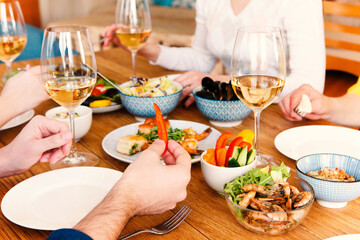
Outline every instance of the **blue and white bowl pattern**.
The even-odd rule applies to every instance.
[[[201,86],[194,88],[193,93],[197,106],[203,115],[205,115],[208,119],[216,121],[229,122],[238,121],[243,119],[251,113],[251,109],[249,108],[243,103],[239,100],[227,101],[213,100],[200,97],[196,95],[196,91],[197,92],[201,90]]]
[[[296,163],[296,168],[298,176],[302,179],[310,184],[314,189],[315,193],[315,197],[321,200],[332,202],[347,202],[355,199],[360,196],[360,160],[352,157],[338,154],[325,153],[321,154],[314,154],[305,156],[299,159]],[[355,178],[356,182],[346,182],[330,181],[316,178],[306,175],[308,172],[322,169],[323,167],[329,168],[333,168],[344,169],[344,171]]]
[[[173,83],[178,85],[180,90],[176,93],[164,96],[154,97],[141,97],[128,95],[121,92],[120,93],[121,98],[123,106],[132,114],[139,117],[150,118],[155,118],[155,113],[153,103],[156,103],[159,107],[163,115],[167,115],[175,109],[178,103],[183,88],[181,84],[175,82]]]

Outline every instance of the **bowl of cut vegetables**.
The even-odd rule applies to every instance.
[[[310,184],[297,177],[290,177],[290,169],[283,163],[278,167],[269,167],[253,169],[229,182],[224,185],[223,195],[232,214],[240,225],[249,230],[257,233],[269,235],[276,235],[283,234],[297,227],[303,220],[309,211],[314,201],[314,191]]]
[[[153,107],[153,103],[156,103],[159,107],[164,115],[168,114],[174,110],[178,103],[183,87],[180,83],[172,81],[167,77],[163,75],[163,77],[147,79],[148,78],[138,78],[134,81],[129,81],[122,84],[120,86],[121,91],[120,92],[122,103],[127,111],[134,115],[137,120],[143,120],[143,118],[155,118],[155,112]]]
[[[210,148],[203,152],[201,156],[201,165],[202,173],[208,185],[213,189],[219,193],[223,191],[224,184],[229,181],[240,175],[242,175],[256,167],[256,162],[255,157],[256,153],[254,148],[252,145],[252,138],[248,138],[242,135],[243,131],[233,140],[232,140],[229,146],[225,146],[227,141],[231,136],[231,132],[223,133],[217,140],[215,148]]]

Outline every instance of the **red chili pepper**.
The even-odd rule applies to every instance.
[[[229,160],[233,154],[234,148],[243,142],[243,138],[242,137],[238,137],[234,139],[230,144],[227,150],[226,154],[225,163],[225,167],[228,167],[228,164]]]
[[[249,152],[252,146],[250,143],[243,141],[237,146],[242,147],[247,146],[247,152]]]
[[[108,89],[107,90],[104,86],[104,84],[100,83],[96,85],[93,90],[91,94],[91,95],[96,96],[97,96],[106,92]]]
[[[168,138],[166,126],[163,116],[160,109],[156,103],[153,103],[155,111],[156,119],[156,124],[157,126],[159,139],[163,140],[164,141],[166,145],[163,154],[166,152],[168,145]]]
[[[220,166],[218,165],[217,156],[217,150],[223,148],[225,148],[226,142],[231,136],[231,132],[225,132],[227,133],[223,133],[218,139],[216,143],[215,152],[215,160],[217,165]]]

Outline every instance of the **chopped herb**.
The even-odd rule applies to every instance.
[[[129,155],[132,155],[134,150],[135,150],[138,145],[137,143],[133,145],[129,151]]]
[[[177,128],[173,129],[172,128],[171,126],[167,131],[168,135],[168,139],[171,139],[178,142],[183,140],[183,138],[185,135],[185,131]],[[149,141],[156,141],[154,140],[158,139],[158,133],[157,128],[155,125],[150,131],[150,133],[148,134],[141,133],[138,131],[137,135],[139,135],[143,136]]]

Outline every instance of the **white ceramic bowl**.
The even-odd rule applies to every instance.
[[[250,164],[242,167],[220,167],[212,165],[206,162],[203,158],[204,154],[206,154],[206,151],[204,151],[201,156],[201,167],[202,173],[207,183],[211,188],[220,193],[223,191],[224,184],[231,181],[235,178],[242,175],[246,174],[249,171],[255,168],[256,168],[256,160]]]
[[[75,112],[79,114],[79,117],[75,117],[75,137],[76,141],[79,141],[82,137],[86,135],[89,130],[91,126],[92,120],[92,109],[88,107],[84,106],[80,106],[75,109]],[[55,119],[62,122],[66,123],[70,126],[70,122],[69,118],[63,119],[65,118],[62,118],[56,117],[56,114],[64,112],[68,112],[66,108],[59,106],[61,107],[56,107],[51,109],[46,112],[45,116],[49,118]]]

